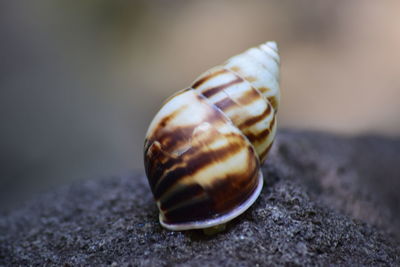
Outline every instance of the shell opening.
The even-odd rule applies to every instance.
[[[227,214],[222,215],[215,218],[210,219],[203,221],[196,221],[184,223],[176,224],[169,224],[163,221],[163,217],[160,212],[159,218],[160,224],[165,228],[169,230],[176,231],[188,230],[195,229],[200,229],[209,228],[226,223],[231,220],[237,217],[243,213],[255,202],[259,195],[262,189],[263,185],[263,175],[260,169],[258,176],[258,184],[252,195],[243,203]]]

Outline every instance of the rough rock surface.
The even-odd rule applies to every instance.
[[[90,180],[65,186],[36,198],[11,212],[2,212],[0,219],[0,265],[55,265],[74,266],[78,265],[145,266],[185,265],[202,266],[250,266],[278,264],[301,265],[400,265],[399,219],[400,209],[400,176],[400,140],[377,137],[344,138],[321,133],[281,131],[263,170],[266,182],[260,197],[248,211],[229,224],[225,232],[209,237],[198,231],[172,232],[162,229],[158,222],[158,213],[145,178],[141,172],[126,176]]]

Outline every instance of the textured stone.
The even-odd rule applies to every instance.
[[[132,172],[132,175],[89,180],[64,186],[37,197],[10,212],[3,211],[0,218],[0,265],[66,265],[157,266],[161,265],[221,266],[258,266],[275,264],[322,265],[332,264],[353,265],[400,265],[400,247],[399,238],[400,194],[396,193],[400,186],[400,140],[378,137],[345,138],[322,133],[281,131],[263,170],[266,182],[260,197],[252,207],[240,217],[229,223],[225,232],[209,237],[198,231],[174,232],[165,230],[158,224],[158,213],[144,175],[140,172]]]

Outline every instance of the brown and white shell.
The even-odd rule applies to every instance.
[[[168,99],[150,124],[145,140],[144,153],[145,169],[151,189],[160,211],[160,223],[166,228],[172,230],[182,230],[206,228],[222,224],[240,215],[254,203],[260,193],[263,183],[263,177],[260,167],[273,143],[276,131],[276,115],[280,101],[279,78],[279,59],[276,42],[268,42],[231,58],[222,65],[212,68],[196,79],[190,87],[177,93]]]

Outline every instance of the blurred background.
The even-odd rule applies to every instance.
[[[300,0],[249,1],[229,0],[206,1],[162,0],[89,0],[81,1],[59,0],[17,1],[0,1],[0,194],[21,192],[46,185],[64,183],[69,180],[116,175],[142,168],[142,146],[147,127],[164,99],[173,93],[188,86],[203,71],[250,47],[269,40],[278,41],[282,64],[281,73],[282,104],[279,113],[279,127],[324,131],[348,135],[372,134],[400,136],[400,0],[338,0],[334,1]]]

